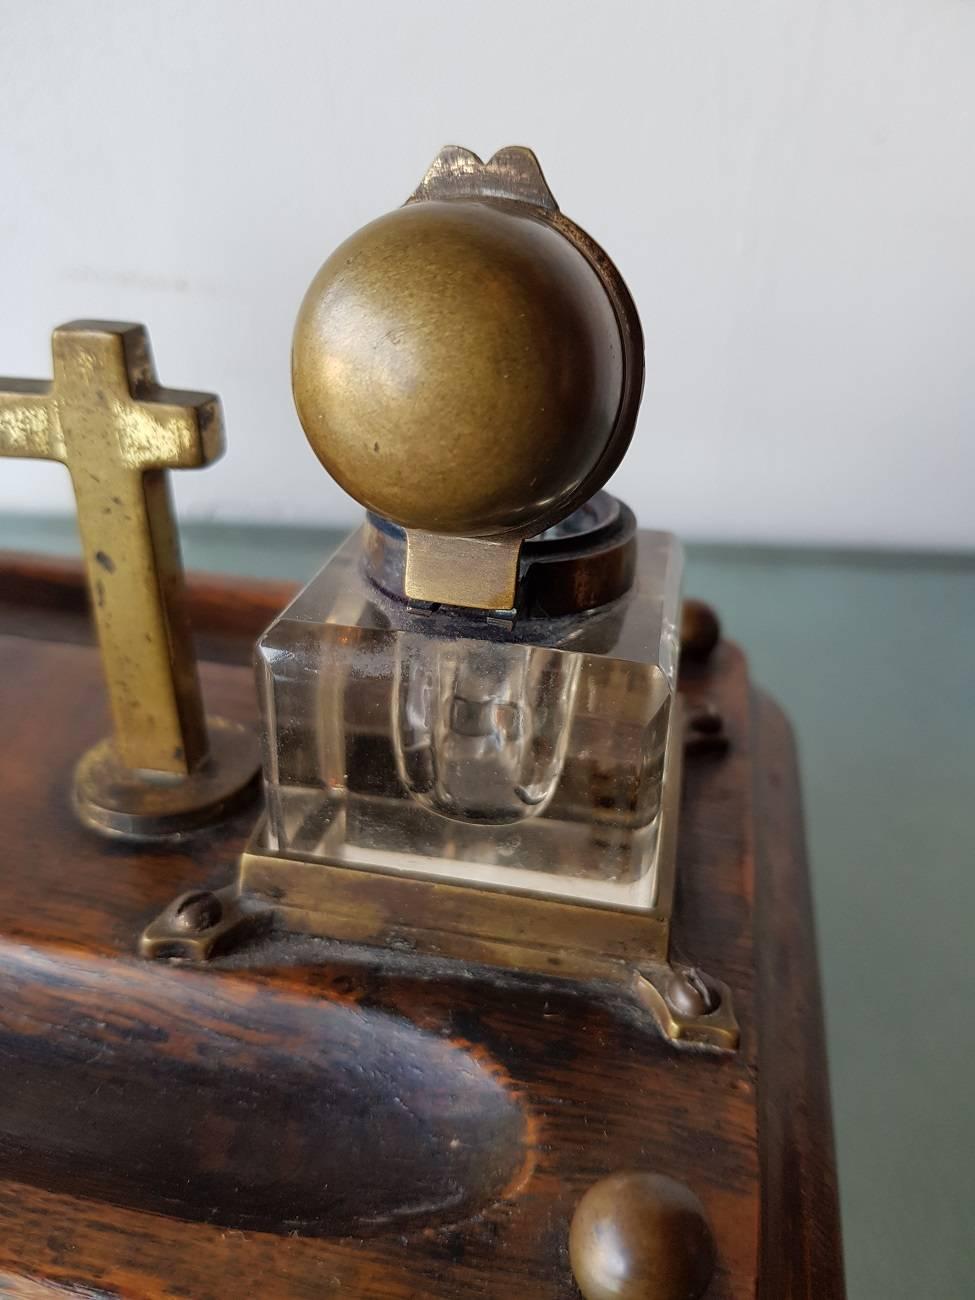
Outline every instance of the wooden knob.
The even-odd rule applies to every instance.
[[[715,1254],[713,1239],[700,1201],[687,1186],[669,1177],[646,1172],[621,1172],[605,1178],[589,1189],[578,1205],[571,1224],[569,1244],[571,1266],[584,1300],[696,1300],[704,1294],[713,1273]]]

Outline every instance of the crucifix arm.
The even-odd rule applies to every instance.
[[[43,381],[0,378],[0,456],[63,460],[63,450],[50,383]]]
[[[218,459],[224,450],[224,433],[219,399],[210,394],[164,388],[155,384],[139,386],[136,390],[138,397],[128,412],[118,417],[123,428],[122,446],[132,465],[142,470],[192,468],[203,467]]]

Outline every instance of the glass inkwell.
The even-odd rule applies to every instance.
[[[601,248],[560,212],[531,152],[509,147],[485,164],[464,149],[444,149],[406,205],[354,234],[323,264],[302,305],[294,339],[293,380],[298,412],[310,444],[326,468],[367,510],[365,521],[262,636],[257,652],[267,815],[243,856],[235,898],[242,915],[264,908],[278,927],[332,940],[625,990],[676,1040],[733,1049],[738,1035],[726,988],[669,960],[683,748],[682,710],[677,690],[682,559],[673,535],[637,529],[632,511],[602,489],[630,443],[645,371],[640,321],[624,282]]]

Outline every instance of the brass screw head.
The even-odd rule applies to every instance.
[[[326,261],[309,288],[298,317],[293,343],[293,385],[297,409],[309,443],[329,473],[365,507],[409,529],[476,538],[530,535],[560,518],[601,486],[619,458],[606,455],[624,398],[624,346],[617,312],[597,267],[541,208],[525,202],[455,198],[410,203],[356,232]]]
[[[200,890],[189,893],[176,900],[173,906],[173,923],[176,928],[195,933],[204,931],[219,923],[223,914],[223,908],[220,900],[213,892]]]
[[[666,988],[666,997],[674,1011],[681,1015],[691,1018],[696,1018],[710,1014],[716,1009],[717,1001],[714,994],[698,971],[694,969],[681,970],[677,969],[672,974]]]
[[[659,1174],[633,1171],[615,1173],[592,1186],[581,1199],[572,1220],[569,1242],[570,1262],[584,1300],[698,1300],[707,1288],[715,1266],[715,1247],[701,1202],[685,1184]]]

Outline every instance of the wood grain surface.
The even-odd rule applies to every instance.
[[[139,850],[99,840],[76,824],[66,802],[73,763],[107,727],[97,657],[62,606],[55,600],[56,630],[38,599],[14,599],[0,569],[0,629],[0,680],[4,743],[0,769],[0,1294],[132,1297],[320,1297],[565,1300],[578,1296],[566,1259],[572,1208],[593,1181],[622,1168],[647,1168],[687,1182],[702,1200],[714,1230],[719,1262],[708,1300],[841,1300],[842,1286],[824,1059],[791,744],[781,714],[751,696],[743,657],[729,644],[683,682],[688,694],[714,700],[725,716],[731,750],[689,762],[682,825],[676,942],[679,954],[731,985],[743,1032],[740,1053],[724,1057],[675,1050],[620,1002],[534,979],[279,936],[198,968],[140,963],[134,953],[141,928],[183,889],[228,884],[254,811],[174,849]],[[204,632],[242,651],[283,592],[229,587],[211,594]],[[240,720],[255,719],[251,674],[225,653],[202,669],[209,708]]]

